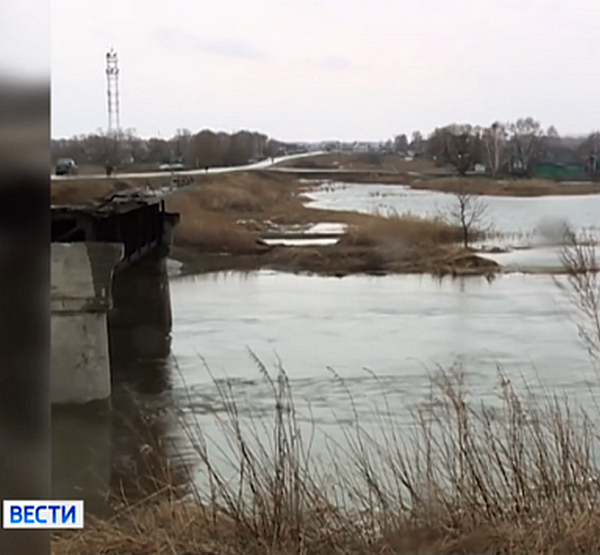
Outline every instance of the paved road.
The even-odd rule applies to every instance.
[[[168,171],[164,171],[129,173],[114,173],[110,178],[131,179],[142,179],[166,177],[173,175],[182,176],[189,176],[226,173],[240,171],[245,171],[269,169],[274,169],[273,166],[280,163],[300,158],[311,157],[329,153],[322,151],[318,151],[274,158],[274,160],[267,159],[257,163],[243,166],[211,168],[207,171],[200,169],[172,172]],[[108,179],[105,174],[94,174],[90,175],[64,176],[51,175],[52,181],[63,181],[71,179],[84,180]]]

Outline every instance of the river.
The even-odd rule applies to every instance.
[[[180,423],[197,426],[218,444],[224,442],[218,421],[227,413],[220,387],[229,382],[242,419],[261,418],[273,408],[273,396],[254,356],[274,375],[280,365],[289,378],[299,416],[306,427],[312,421],[318,429],[314,449],[315,456],[328,455],[327,438],[343,443],[343,424],[353,421],[356,411],[362,422],[374,422],[384,396],[399,425],[411,423],[411,413],[426,401],[432,375],[440,368],[462,367],[473,399],[491,404],[498,402],[498,366],[518,385],[523,379],[537,391],[564,392],[588,408],[596,402],[597,376],[577,333],[578,317],[550,275],[503,274],[490,282],[480,277],[441,281],[427,276],[405,275],[379,277],[351,276],[340,279],[261,271],[250,273],[220,273],[172,277],[170,285],[173,319],[172,336],[148,338],[159,346],[144,358],[113,350],[113,410],[58,413],[54,420],[55,482],[61,494],[86,498],[95,513],[103,509],[102,489],[115,488],[124,480],[137,493],[150,487],[138,479],[146,464],[164,465],[166,460],[185,462],[195,475],[196,453]],[[347,193],[356,186],[320,194],[319,205],[368,210],[367,204],[353,199],[357,195],[367,200],[373,186],[364,186],[352,196]],[[553,215],[584,227],[595,224],[589,210],[579,220],[564,206],[600,206],[599,197],[561,198]],[[539,220],[536,208],[525,218],[530,199],[509,199],[520,221],[510,230],[529,230],[524,225]]]
[[[543,231],[557,223],[566,223],[575,231],[588,231],[597,229],[600,210],[600,195],[523,197],[484,196],[480,197],[487,207],[483,224],[506,239],[507,246],[518,246],[536,244],[544,242]],[[456,202],[454,195],[433,191],[412,189],[401,185],[373,185],[338,183],[332,183],[321,186],[307,195],[312,201],[309,206],[334,210],[349,210],[362,212],[391,211],[401,214],[410,213],[416,216],[430,217],[447,215]]]

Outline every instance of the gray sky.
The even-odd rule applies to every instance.
[[[196,0],[54,0],[52,6],[52,81],[53,137],[90,132],[107,126],[106,103],[105,52],[114,46],[120,60],[121,127],[135,128],[140,135],[171,136],[180,126],[196,131],[206,127],[220,130],[253,129],[284,140],[353,139],[377,140],[418,129],[428,134],[436,125],[467,122],[483,124],[532,115],[546,127],[553,124],[561,134],[586,133],[600,126],[600,32],[600,2],[596,0],[319,0],[222,0],[201,3]]]

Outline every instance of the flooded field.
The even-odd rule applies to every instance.
[[[563,393],[592,411],[597,410],[598,377],[577,332],[578,316],[549,274],[508,273],[491,280],[473,278],[437,280],[428,276],[402,275],[380,277],[352,276],[341,279],[288,274],[268,271],[216,273],[176,278],[179,266],[175,261],[169,263],[173,330],[141,326],[128,346],[120,341],[112,343],[113,400],[111,410],[57,411],[54,420],[54,481],[57,497],[85,498],[91,510],[100,514],[106,506],[105,493],[125,483],[136,496],[155,487],[141,479],[148,468],[148,452],[157,467],[184,462],[197,484],[203,484],[204,477],[197,468],[198,456],[185,428],[199,430],[220,449],[227,443],[219,424],[229,410],[223,387],[236,403],[240,419],[258,426],[258,435],[268,436],[274,399],[258,360],[273,375],[282,367],[289,379],[301,427],[312,440],[313,457],[327,457],[332,444],[344,445],[346,428],[358,419],[366,426],[379,427],[382,410],[394,419],[396,427],[410,426],[414,412],[428,407],[431,379],[441,367],[463,369],[472,403],[499,404],[499,367],[521,392],[527,382],[534,394]],[[537,222],[549,213],[579,228],[593,225],[599,198],[507,199],[489,198],[496,224],[508,232],[533,233]],[[376,191],[390,195],[383,200],[398,211],[425,214],[452,197],[388,186],[347,186],[314,193],[316,205],[366,211],[377,208]],[[558,251],[549,247],[489,255],[517,271],[536,264],[547,269],[557,262]],[[138,305],[131,308],[144,323],[144,306]]]
[[[481,196],[488,208],[485,223],[500,236],[499,241],[511,246],[536,244],[544,239],[540,231],[553,223],[566,222],[575,231],[597,228],[600,209],[600,196],[595,195],[579,196],[549,196],[530,198],[523,198],[492,196]],[[426,217],[446,215],[456,201],[452,194],[411,189],[407,186],[393,185],[374,185],[335,183],[324,185],[307,195],[313,200],[309,206],[333,210],[350,210],[362,212],[392,211]]]
[[[571,310],[549,276],[505,275],[490,283],[480,278],[438,281],[428,277],[408,276],[327,278],[262,272],[251,274],[215,274],[172,280],[171,289],[174,317],[172,346],[157,357],[116,360],[114,408],[119,418],[77,417],[77,436],[63,434],[60,450],[63,460],[71,454],[80,462],[84,443],[105,455],[90,457],[88,471],[97,477],[104,473],[104,484],[115,484],[133,472],[146,444],[159,443],[165,447],[160,456],[195,464],[195,452],[180,424],[185,421],[219,443],[223,439],[217,420],[225,416],[225,404],[217,386],[228,378],[242,418],[261,418],[273,407],[273,395],[249,351],[253,352],[274,374],[280,363],[289,377],[297,408],[308,433],[314,421],[318,429],[313,450],[316,456],[327,454],[327,441],[343,442],[343,425],[353,422],[356,409],[363,424],[374,424],[384,393],[397,423],[409,426],[411,413],[427,402],[430,380],[438,365],[445,368],[460,364],[464,370],[474,402],[498,403],[498,365],[518,384],[525,379],[537,392],[542,384],[554,392],[564,392],[589,408],[595,404],[597,381],[590,360],[578,337]],[[94,483],[80,468],[82,484]]]

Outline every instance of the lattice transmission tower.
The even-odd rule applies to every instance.
[[[119,135],[120,131],[120,114],[119,91],[119,71],[117,54],[112,48],[106,55],[107,96],[108,106],[108,133],[111,135]]]

